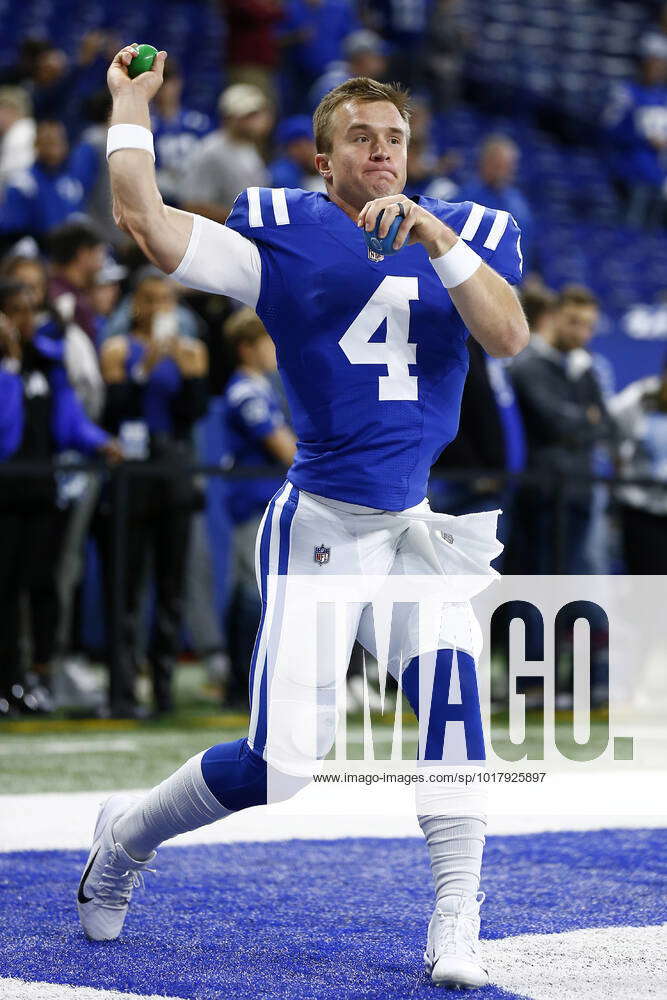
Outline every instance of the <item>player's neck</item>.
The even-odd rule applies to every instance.
[[[331,202],[341,209],[355,224],[363,205],[357,207],[349,203],[339,195],[329,186],[327,186],[327,194]]]

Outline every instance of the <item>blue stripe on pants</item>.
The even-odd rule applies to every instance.
[[[289,494],[280,515],[278,528],[279,534],[278,576],[286,576],[288,571],[291,527],[298,506],[299,490],[292,485]],[[254,750],[258,753],[263,753],[266,744],[267,730],[268,683],[267,678],[268,648],[272,645],[270,636],[263,660],[256,728],[252,740]],[[284,584],[279,584],[275,597],[276,605],[271,625],[272,637],[275,629],[280,629],[282,623],[285,592]],[[268,554],[265,572],[260,549],[260,562],[262,574],[263,612],[267,599]]]

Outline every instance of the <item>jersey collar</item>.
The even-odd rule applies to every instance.
[[[386,256],[380,262],[374,262],[369,258],[368,249],[363,232],[349,216],[325,194],[320,194],[319,201],[319,213],[322,224],[334,238],[344,245],[346,249],[356,256],[362,258],[371,268],[376,269],[394,259],[394,255]],[[402,254],[417,250],[419,244],[401,250]]]

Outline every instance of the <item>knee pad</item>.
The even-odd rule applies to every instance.
[[[271,699],[267,732],[266,757],[270,766],[281,772],[304,778],[310,777],[320,769],[320,762],[327,756],[334,744],[338,720],[338,714],[334,704],[317,704],[302,701]]]

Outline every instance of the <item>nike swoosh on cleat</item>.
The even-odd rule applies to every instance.
[[[83,891],[83,887],[88,876],[95,861],[100,849],[98,849],[93,856],[84,873],[80,882],[78,892],[78,903],[85,904],[91,901],[93,897],[86,897]]]

